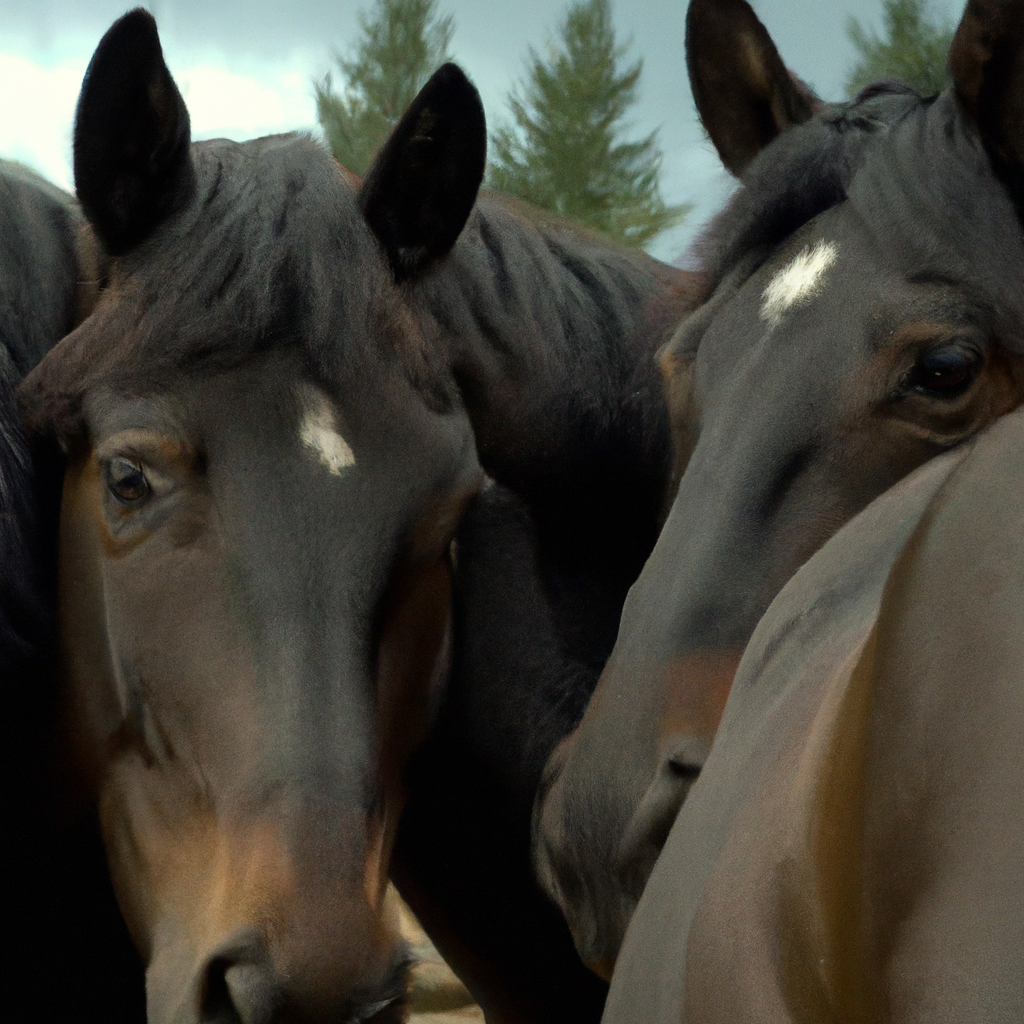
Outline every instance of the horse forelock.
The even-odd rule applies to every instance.
[[[360,210],[353,186],[339,165],[309,137],[295,135],[270,137],[240,144],[218,139],[193,145],[197,186],[192,202],[145,241],[111,264],[108,283],[91,316],[43,363],[22,394],[23,411],[34,430],[62,435],[80,431],[81,398],[96,385],[136,394],[157,387],[178,372],[229,369],[261,351],[287,347],[302,347],[311,372],[333,391],[383,361],[398,359],[415,385],[436,403],[440,389],[419,366],[414,321]]]
[[[900,83],[884,83],[867,88],[853,102],[829,106],[810,120],[783,133],[751,162],[730,202],[710,223],[695,245],[700,269],[716,287],[741,260],[756,252],[767,253],[815,217],[843,201],[868,149],[891,128],[930,102]]]
[[[958,282],[987,305],[1007,346],[1024,352],[1024,308],[1018,284],[1024,272],[1024,234],[1014,200],[994,169],[978,133],[951,91],[926,99],[899,83],[883,83],[866,88],[852,103],[830,107],[806,123],[783,134],[753,161],[734,197],[697,243],[704,273],[715,288],[738,267],[749,273],[777,246],[818,215],[848,200],[895,270],[910,277]]]

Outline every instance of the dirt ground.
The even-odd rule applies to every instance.
[[[470,1024],[484,1021],[482,1010],[474,1002],[470,994],[447,965],[404,903],[394,894],[400,917],[402,935],[408,943],[417,962],[411,972],[410,986],[408,999],[410,1024]]]

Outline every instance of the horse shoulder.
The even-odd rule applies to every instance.
[[[780,592],[759,624],[743,656],[713,749],[679,814],[634,915],[613,976],[606,1021],[676,1021],[684,1005],[687,1021],[719,1022],[750,1018],[789,1021],[787,1006],[802,1006],[819,1014],[840,999],[857,998],[867,1006],[872,996],[850,984],[864,949],[849,915],[851,891],[843,868],[855,876],[862,866],[850,860],[849,829],[855,827],[864,785],[864,753],[873,692],[871,670],[878,616],[889,571],[918,522],[967,453],[962,449],[927,464],[873,503],[821,549]]]
[[[865,903],[874,930],[887,950],[895,1020],[1010,1022],[1024,1017],[1021,952],[1024,942],[1024,787],[1019,783],[1024,744],[1024,515],[1019,496],[1024,474],[1024,415],[1019,410],[997,423],[979,441],[894,567],[879,613],[864,804]]]

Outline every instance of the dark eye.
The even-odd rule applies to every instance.
[[[122,458],[114,458],[105,464],[105,481],[110,492],[118,502],[128,505],[140,502],[148,496],[150,488],[141,465],[134,461]]]
[[[943,399],[953,399],[965,393],[976,377],[982,363],[982,355],[973,348],[962,345],[950,345],[930,350],[922,354],[908,376],[907,383],[908,387],[922,394]]]

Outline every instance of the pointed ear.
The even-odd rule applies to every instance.
[[[441,67],[424,86],[392,132],[365,179],[358,197],[366,220],[383,245],[397,281],[414,275],[447,253],[454,244],[473,207],[484,172],[486,152],[486,127],[482,105],[476,89],[456,65],[449,63]]]
[[[188,198],[195,180],[190,155],[189,119],[185,104],[164,62],[155,22],[150,13],[138,8],[121,17],[104,35],[87,70],[77,108],[74,135],[74,171],[76,190],[85,213],[108,251],[116,256],[143,240],[159,222]]]
[[[692,0],[687,15],[686,53],[691,87],[700,118],[727,169],[738,177],[759,152],[785,130],[810,118],[822,105],[809,88],[788,72],[764,26],[745,0]]]
[[[970,0],[954,38],[949,55],[949,65],[957,95],[970,118],[976,123],[986,147],[999,169],[1007,176],[1018,197],[1024,195],[1020,187],[1024,184],[1024,0]]]

